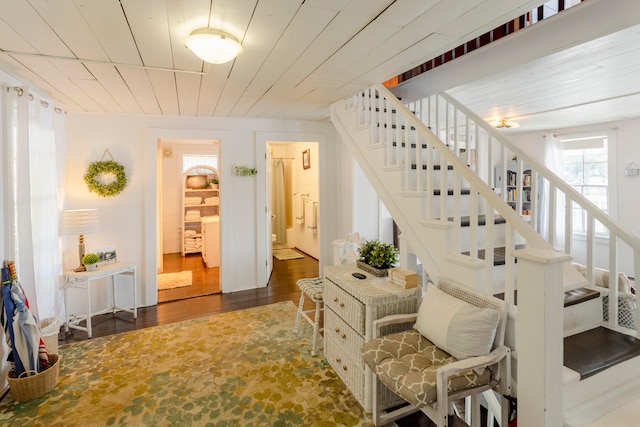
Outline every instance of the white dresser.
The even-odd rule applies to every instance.
[[[385,289],[386,278],[377,278],[366,272],[359,269],[353,264],[325,267],[324,274],[325,331],[324,336],[325,357],[352,393],[367,412],[372,411],[372,376],[365,372],[365,365],[360,355],[360,347],[373,337],[373,321],[388,315],[396,314],[415,313],[418,308],[420,292],[419,288],[403,292],[398,296]],[[384,389],[382,404],[386,407],[401,401],[392,392]],[[404,325],[383,333],[394,332],[411,327],[413,325]],[[358,279],[352,276],[355,271],[366,275],[366,279]]]

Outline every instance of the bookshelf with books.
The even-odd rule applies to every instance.
[[[504,187],[506,192],[504,199],[515,211],[520,205],[520,214],[527,219],[531,214],[532,194],[531,169],[525,165],[523,166],[522,179],[521,184],[518,177],[517,162],[513,161],[507,164],[506,173],[506,182]],[[496,188],[499,195],[502,190],[503,169],[500,165],[495,171]]]

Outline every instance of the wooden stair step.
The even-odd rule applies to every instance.
[[[567,307],[582,303],[600,297],[600,293],[594,290],[586,288],[579,288],[564,292],[564,307]],[[494,294],[494,296],[500,299],[504,300],[504,293]],[[517,290],[515,290],[514,295],[514,300],[513,304],[517,306]]]
[[[494,250],[494,266],[505,265],[506,263],[506,247],[495,247]],[[486,255],[485,249],[478,249],[478,258],[484,260]],[[526,245],[517,245],[515,249],[524,249]],[[467,252],[462,252],[463,255],[470,255],[470,251],[465,251]],[[517,263],[517,258],[516,261]]]
[[[433,170],[441,170],[441,165],[437,164],[439,165],[433,165]],[[416,170],[417,169],[417,165],[416,164],[412,164],[411,167],[412,170]],[[451,165],[447,165],[447,170],[453,170],[453,166]],[[422,166],[422,170],[427,170],[427,165],[423,164]]]
[[[569,336],[564,339],[564,365],[580,374],[581,379],[587,378],[615,365],[640,356],[640,339],[603,327],[598,327],[575,335]]]
[[[471,216],[461,216],[461,227],[469,227],[471,224]],[[486,225],[486,215],[482,214],[478,216],[478,221],[477,225],[482,226]],[[494,216],[494,224],[505,224],[506,220],[503,216]],[[447,221],[453,221],[453,217],[449,217]],[[517,249],[521,249],[525,247],[517,247]]]
[[[461,189],[460,192],[461,195],[470,195],[471,190],[469,189]],[[441,190],[439,189],[434,189],[434,196],[440,196],[441,194]],[[452,189],[448,189],[447,191],[447,195],[449,196],[453,196],[454,194],[454,190]]]
[[[385,123],[382,127],[386,128],[389,127],[392,129],[396,129],[399,127],[395,124],[393,124],[390,126],[386,124]],[[406,128],[405,125],[401,125],[400,128],[400,129],[404,130]],[[410,130],[415,131],[416,129],[413,125],[412,127],[411,125]],[[380,123],[378,123],[377,126],[380,127]]]

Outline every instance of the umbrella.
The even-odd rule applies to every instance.
[[[21,286],[17,280],[13,280],[11,287],[11,296],[15,304],[15,308],[13,325],[14,335],[14,348],[16,349],[25,369],[38,372],[40,371],[39,355],[41,334],[36,319],[30,311],[27,304],[25,295]]]
[[[11,308],[5,297],[6,289],[9,288],[10,299],[13,304],[13,315],[11,327],[9,333],[12,343],[12,351],[14,358],[19,360],[20,364],[16,363],[15,371],[18,376],[25,370],[39,372],[41,367],[45,367],[49,364],[48,353],[44,344],[38,324],[37,318],[33,315],[29,309],[29,303],[24,291],[17,278],[13,262],[9,262],[9,268],[11,279],[10,287],[3,283],[3,300],[5,304],[5,311]]]
[[[0,314],[3,328],[4,328],[7,344],[11,350],[8,357],[8,361],[12,362],[14,372],[19,373],[24,371],[23,366],[13,343],[14,341],[14,333],[13,324],[15,307],[11,295],[11,280],[9,268],[5,266],[2,269],[2,298],[1,298],[3,309]]]

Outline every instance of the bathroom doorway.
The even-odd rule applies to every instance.
[[[158,216],[161,222],[161,245],[162,257],[158,277],[158,303],[220,293],[219,236],[220,219],[219,215],[220,193],[223,186],[216,171],[220,166],[220,154],[219,140],[179,139],[161,139],[162,158],[160,188],[159,194],[161,211]],[[212,262],[211,255],[214,251],[218,256],[218,262]],[[206,166],[203,173],[198,173],[200,165]],[[217,182],[213,190],[213,177]],[[188,251],[184,249],[188,243]]]
[[[294,261],[300,257],[310,257],[319,260],[319,181],[318,142],[268,141],[266,145],[267,201],[266,219],[268,236],[268,273],[272,270],[273,256],[279,256],[287,251],[293,257],[289,258]]]

